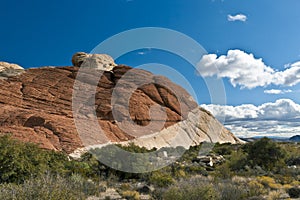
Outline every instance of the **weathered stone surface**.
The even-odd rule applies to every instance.
[[[0,79],[4,79],[6,78],[15,76],[19,75],[24,72],[24,69],[20,66],[19,65],[5,62],[0,62]]]
[[[144,136],[139,137],[132,140],[130,142],[134,142],[136,145],[143,146],[149,149],[156,148],[169,147],[173,147],[182,146],[186,148],[197,145],[203,142],[220,143],[242,143],[242,141],[234,136],[231,132],[226,129],[221,123],[208,112],[199,107],[198,107],[190,111],[187,118],[160,131],[155,133]],[[124,144],[130,143],[127,141],[120,143]]]
[[[73,152],[77,149],[83,147],[82,136],[90,145],[101,144],[108,142],[124,142],[132,139],[137,144],[151,148],[167,146],[171,144],[176,146],[188,143],[197,144],[203,141],[239,143],[239,140],[227,130],[208,112],[198,107],[186,91],[166,78],[155,76],[149,72],[121,65],[113,68],[112,72],[105,71],[100,79],[96,90],[95,105],[91,105],[87,102],[83,102],[80,106],[80,117],[86,128],[86,135],[79,135],[73,119],[72,104],[72,96],[75,79],[78,74],[79,67],[49,67],[29,69],[25,73],[0,81],[0,133],[11,133],[14,137],[27,142],[34,142],[47,149],[52,149],[69,153]],[[87,126],[93,117],[88,111],[89,106],[95,107],[98,123],[102,130],[101,134],[91,126]],[[80,80],[88,86],[95,75],[88,71],[83,74],[84,80]],[[129,99],[129,106],[124,94],[133,88],[133,93]],[[140,85],[145,79],[150,83],[144,85]],[[117,107],[115,116],[112,111],[113,106]],[[113,93],[117,97],[112,104]],[[161,111],[165,111],[166,115],[161,115]],[[145,128],[150,124],[151,128]],[[83,90],[86,88],[78,88]],[[175,138],[175,142],[171,142]]]
[[[111,71],[116,65],[112,57],[106,54],[88,54],[84,52],[78,52],[73,55],[72,60],[73,66],[79,67],[92,68],[107,71]]]

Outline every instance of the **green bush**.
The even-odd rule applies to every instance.
[[[23,143],[12,139],[7,135],[0,137],[0,183],[8,182],[20,183],[33,176],[37,176],[43,174],[48,171],[58,173],[65,173],[64,163],[68,161],[67,156],[61,153],[58,153],[51,151],[42,150],[36,145],[28,143]]]
[[[243,151],[239,150],[235,152],[232,152],[231,156],[230,161],[228,164],[230,169],[233,171],[237,171],[244,170],[248,162],[247,153],[246,155]]]
[[[172,177],[171,176],[171,175],[164,173],[163,173],[159,171],[155,171],[157,172],[153,172],[150,177],[150,183],[156,186],[161,187],[166,187],[174,183],[174,181]]]
[[[290,197],[293,198],[300,198],[300,188],[298,187],[294,187],[287,190],[287,191]]]
[[[216,168],[215,173],[215,177],[223,179],[228,179],[232,177],[233,175],[232,170],[231,172],[230,166],[228,162],[227,162],[225,163],[224,163]]]
[[[43,175],[47,173],[55,174],[63,176],[75,174],[79,174],[84,177],[94,178],[99,176],[100,170],[98,162],[92,159],[93,158],[87,159],[83,158],[78,161],[74,160],[70,160],[66,154],[58,152],[48,150],[40,149],[37,145],[29,143],[25,143],[12,139],[9,135],[5,135],[0,137],[0,183],[22,183],[26,180],[33,177],[37,177]]]
[[[276,167],[280,167],[282,164],[285,157],[285,151],[275,142],[268,138],[263,138],[261,139],[256,141],[252,143],[249,143],[244,146],[244,151],[248,154],[247,157],[248,164],[253,167],[255,166],[259,166],[267,170],[272,170]]]
[[[228,143],[224,143],[222,144],[216,143],[213,149],[214,152],[220,155],[230,155],[233,151],[235,147],[235,145]]]

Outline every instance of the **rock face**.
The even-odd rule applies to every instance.
[[[153,134],[140,137],[134,139],[128,142],[133,142],[139,146],[143,146],[149,149],[156,148],[160,148],[168,146],[176,147],[177,146],[182,146],[186,148],[197,145],[203,142],[220,143],[244,143],[237,138],[229,131],[217,120],[207,111],[199,107],[198,107],[190,111],[186,119],[181,121],[158,132]],[[128,141],[121,143],[127,144]]]
[[[175,146],[184,143],[198,144],[203,141],[236,143],[241,141],[227,130],[208,112],[199,107],[185,90],[164,77],[154,75],[147,71],[131,68],[127,66],[120,65],[115,67],[110,71],[104,71],[98,83],[95,96],[95,107],[98,123],[102,128],[104,136],[111,142],[124,142],[131,140],[142,146],[151,147]],[[0,130],[1,134],[11,133],[14,137],[24,141],[37,143],[43,148],[56,150],[71,153],[83,146],[82,137],[78,132],[74,122],[72,107],[72,95],[74,82],[80,68],[76,67],[46,67],[42,68],[28,69],[25,73],[0,81]],[[150,83],[137,88],[130,97],[129,106],[129,115],[135,126],[143,128],[151,123],[157,129],[131,134],[121,129],[120,124],[130,128],[131,124],[126,119],[126,105],[122,103],[122,96],[123,92],[135,87],[136,82],[130,82],[131,79],[140,80],[147,79]],[[90,123],[91,116],[84,111],[89,102],[83,102],[79,109],[80,117],[84,123]],[[85,79],[81,81],[88,85],[90,80],[95,76],[93,72],[84,72]],[[91,133],[85,136],[91,139],[91,145],[108,142],[98,138],[94,140]],[[113,113],[111,100],[113,95],[117,96],[114,104],[118,105],[117,113]],[[160,110],[152,110],[153,106],[163,107],[165,118],[155,112]],[[120,88],[115,92],[115,86],[122,83]],[[126,73],[130,79],[123,79]],[[87,130],[92,133],[93,126]]]
[[[6,78],[15,76],[19,75],[24,72],[24,69],[20,66],[19,65],[5,62],[0,62],[0,79],[6,79]]]
[[[84,52],[78,52],[73,55],[72,60],[73,66],[80,67],[93,68],[106,71],[110,71],[116,66],[117,66],[114,62],[114,60],[109,55],[105,54],[88,54]]]

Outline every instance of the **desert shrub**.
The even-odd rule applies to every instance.
[[[196,156],[203,155],[208,155],[211,151],[214,145],[215,144],[209,143],[204,142],[200,144],[195,146],[191,146],[189,149],[185,150],[182,156],[180,157],[179,162],[188,162],[188,163],[192,161],[194,159],[198,157]],[[179,150],[182,151],[183,151],[183,149]],[[184,147],[179,147],[182,148]]]
[[[70,160],[72,161],[68,161],[65,165],[65,169],[68,175],[75,174],[79,174],[84,177],[93,178],[100,177],[96,175],[100,174],[99,173],[95,171],[92,167],[88,162],[80,161]]]
[[[280,184],[276,183],[275,179],[271,177],[265,176],[261,176],[263,177],[259,177],[257,178],[258,182],[259,182],[266,187],[269,188],[276,190],[277,189],[279,189],[283,186]]]
[[[291,165],[296,165],[300,166],[300,157],[299,156],[297,157],[291,157],[288,159],[287,159],[286,163],[288,164],[286,165],[293,166]]]
[[[176,170],[175,170],[174,174],[176,178],[181,178],[186,177],[186,174],[184,170],[180,169]]]
[[[27,179],[33,176],[37,176],[49,171],[55,173],[66,173],[65,164],[68,160],[66,155],[52,151],[48,151],[40,149],[37,145],[29,143],[23,143],[13,139],[9,135],[5,135],[0,137],[0,183],[8,182],[7,183],[13,182],[16,183],[21,183]]]
[[[280,143],[281,148],[285,150],[286,153],[287,151],[286,161],[288,165],[297,165],[297,162],[300,166],[299,160],[299,157],[300,153],[299,142],[298,144],[292,143]]]
[[[280,167],[283,163],[286,154],[284,150],[275,142],[268,138],[262,138],[262,139],[255,141],[256,142],[246,144],[243,148],[246,153],[247,153],[247,164],[253,167],[256,166],[260,166],[267,170],[272,170],[276,167]]]
[[[91,179],[87,179],[79,174],[73,174],[65,179],[68,179],[66,180],[72,183],[70,184],[75,186],[73,186],[76,190],[80,191],[86,195],[93,195],[98,194],[99,190],[100,190],[100,186],[97,185],[97,182],[92,181]]]
[[[121,193],[122,197],[128,200],[139,200],[140,198],[140,196],[138,192],[136,191],[126,190],[128,191],[124,191]]]
[[[106,178],[112,175],[119,177],[119,180],[128,179],[147,179],[150,173],[131,173],[118,170],[119,169],[125,169],[129,171],[138,172],[144,172],[151,171],[153,167],[150,163],[149,155],[141,153],[151,152],[155,149],[149,150],[143,147],[139,147],[133,144],[129,144],[129,146],[113,145],[108,145],[104,147],[100,148],[91,149],[89,154],[85,155],[87,163],[92,160],[98,164],[94,164],[93,170],[94,168],[100,176],[104,176]],[[111,166],[110,168],[101,162],[108,162]],[[129,155],[128,152],[134,152],[136,156]]]
[[[268,195],[267,200],[277,200],[281,199],[280,196],[281,196],[281,192],[278,190],[274,190],[276,191],[270,191]]]
[[[293,186],[299,186],[300,185],[300,181],[295,180],[291,182],[290,185]]]
[[[33,178],[26,180],[23,184],[17,185],[12,183],[0,185],[0,200],[22,200],[26,199],[35,200],[59,200],[63,199],[70,200],[86,199],[87,195],[97,195],[97,188],[94,183],[85,181],[78,177],[64,178],[57,175],[53,176],[48,174],[37,178]]]
[[[224,163],[216,168],[215,171],[215,177],[223,179],[230,179],[233,175],[233,174],[230,168],[230,164],[227,162]]]
[[[122,183],[120,187],[120,190],[124,191],[132,189],[132,188],[129,183]]]
[[[279,183],[283,185],[291,185],[298,184],[296,180],[296,176],[292,176],[289,172],[290,169],[284,171],[286,171],[286,174],[283,174],[281,171],[280,174],[274,174],[273,176],[277,183]]]
[[[248,189],[248,195],[251,197],[255,196],[259,196],[267,193],[268,190],[264,188],[264,186],[256,180],[252,180],[247,183]]]
[[[300,198],[300,188],[298,187],[294,187],[287,190],[287,191],[290,197],[293,198]]]
[[[237,171],[244,170],[246,165],[247,165],[248,160],[247,159],[247,153],[246,155],[243,151],[240,150],[232,152],[230,159],[230,162],[228,163],[229,167],[232,171]]]
[[[222,182],[224,183],[219,183],[217,186],[218,189],[217,190],[219,191],[221,199],[224,200],[228,200],[237,199],[241,200],[246,198],[248,194],[246,188],[244,187],[239,186],[230,182]]]
[[[164,190],[160,190],[161,195],[156,194],[157,199],[215,199],[230,200],[235,199],[244,200],[253,198],[254,199],[261,199],[261,196],[265,195],[269,192],[262,184],[255,180],[249,178],[239,177],[234,177],[231,179],[214,179],[210,177],[197,176],[186,180],[182,180],[170,186]]]
[[[178,185],[170,187],[163,195],[163,199],[168,200],[175,200],[173,199],[182,200],[187,200],[185,199],[194,200],[200,200],[198,199],[205,200],[215,200],[219,199],[218,195],[214,188],[211,184],[203,184],[199,182],[197,184],[185,182],[181,183],[178,184]]]
[[[207,171],[203,166],[197,165],[189,165],[191,166],[184,167],[184,169],[187,173],[185,174],[191,175],[196,174],[200,175],[199,174],[204,176],[208,176],[208,172]]]
[[[216,143],[213,149],[213,153],[214,152],[220,155],[230,155],[233,151],[235,147],[233,144],[228,143],[224,143],[222,144]]]
[[[263,185],[254,180],[250,180],[242,177],[236,177],[236,176],[231,179],[233,180],[227,179],[229,180],[222,180],[219,182],[215,184],[215,186],[220,195],[221,199],[223,200],[240,199],[238,200],[248,199],[256,197],[258,198],[262,195],[267,194],[268,190],[265,189]]]
[[[172,184],[173,182],[174,184],[174,181],[171,175],[166,173],[163,173],[159,171],[156,171],[152,173],[149,180],[150,184],[152,184],[159,187],[166,187]]]

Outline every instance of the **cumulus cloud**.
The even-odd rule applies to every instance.
[[[276,95],[280,94],[284,94],[293,92],[293,91],[289,89],[287,90],[272,89],[270,90],[264,90],[264,93],[267,94],[272,94]]]
[[[239,136],[248,136],[267,135],[290,136],[300,133],[300,105],[289,99],[280,99],[275,102],[270,102],[257,106],[251,104],[247,104],[238,106],[206,105],[200,105],[205,109],[209,110],[216,118],[221,119],[225,118],[224,125],[234,133]]]
[[[297,62],[290,65],[290,67],[282,71],[276,71],[271,67],[266,65],[261,58],[255,58],[253,54],[249,54],[243,51],[239,50],[229,50],[227,55],[222,55],[218,57],[216,54],[212,54],[204,55],[200,61],[197,65],[197,73],[204,77],[209,77],[216,76],[219,78],[228,78],[231,84],[235,87],[238,85],[242,88],[246,88],[251,89],[257,87],[264,87],[269,85],[294,86],[300,82],[300,62]]]
[[[279,120],[300,119],[300,105],[296,103],[290,99],[279,99],[278,101],[265,103],[259,106],[257,106],[250,104],[246,104],[237,106],[233,106],[213,105],[214,104],[206,105],[201,105],[206,109],[212,112],[217,118],[225,115],[226,120],[230,120],[229,121],[238,119],[239,120],[244,119],[242,120],[254,119],[261,120],[259,119]]]
[[[240,21],[245,22],[247,20],[247,16],[243,14],[238,14],[236,15],[227,15],[227,20],[230,21]]]

